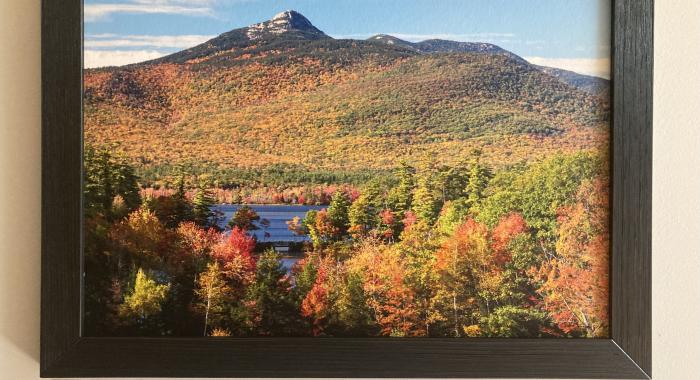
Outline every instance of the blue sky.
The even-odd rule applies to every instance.
[[[285,10],[293,9],[303,14],[317,27],[333,37],[363,39],[382,32],[413,41],[432,38],[493,43],[524,57],[532,62],[605,77],[609,77],[610,31],[610,0],[293,0],[85,0],[85,67],[127,64],[154,58],[193,46],[226,31],[264,21]]]

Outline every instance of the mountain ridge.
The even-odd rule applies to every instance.
[[[129,66],[85,71],[85,139],[93,144],[123,143],[120,149],[146,173],[145,179],[161,178],[179,165],[193,165],[203,172],[216,172],[229,183],[236,183],[234,172],[265,167],[293,168],[302,174],[318,170],[343,171],[382,170],[396,166],[402,157],[434,156],[449,163],[477,148],[484,150],[483,158],[496,166],[511,165],[562,150],[588,149],[599,146],[608,137],[609,101],[577,87],[493,45],[447,44],[445,49],[460,47],[468,52],[422,53],[414,47],[368,41],[331,38],[301,16],[287,11],[266,22],[230,31],[195,47],[156,60]],[[431,49],[438,49],[442,44],[434,41]]]
[[[525,61],[523,58],[494,44],[479,42],[464,42],[439,39],[429,39],[417,42],[410,42],[388,34],[378,34],[367,39],[369,41],[397,46],[403,46],[413,49],[422,53],[480,53],[503,54],[515,59]]]
[[[314,26],[310,20],[300,13],[294,10],[285,10],[266,21],[226,32],[200,45],[153,60],[135,64],[162,63],[183,63],[220,52],[238,48],[245,49],[256,43],[274,45],[275,39],[282,38],[287,42],[330,40],[340,41],[344,39],[335,39]],[[425,54],[450,53],[469,53],[500,54],[531,65],[546,73],[555,77],[568,84],[593,94],[609,96],[609,81],[603,78],[578,73],[564,69],[535,65],[530,63],[518,55],[494,44],[481,42],[468,42],[439,39],[430,39],[417,42],[410,42],[388,34],[377,34],[363,41],[405,49],[409,52]],[[364,40],[350,40],[359,42]]]

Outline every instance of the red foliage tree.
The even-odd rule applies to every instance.
[[[384,209],[379,213],[380,221],[380,236],[388,240],[393,239],[398,229],[397,221],[394,212],[388,209]]]
[[[512,213],[502,218],[492,231],[491,238],[491,244],[493,252],[493,261],[496,270],[502,269],[503,265],[511,260],[511,254],[508,247],[513,238],[527,230],[527,226],[523,217],[518,213]]]
[[[253,254],[255,246],[255,242],[253,238],[247,235],[245,231],[235,226],[231,231],[229,236],[221,241],[213,247],[212,256],[221,263],[228,277],[239,281],[243,283],[248,283],[252,282],[255,276],[256,263]]]
[[[328,296],[329,290],[326,282],[328,278],[328,274],[326,269],[322,262],[321,262],[317,271],[316,279],[312,287],[303,300],[301,306],[301,312],[302,316],[311,319],[313,335],[319,336],[323,331],[329,308]]]
[[[411,211],[407,211],[404,213],[404,217],[402,221],[402,222],[404,226],[404,229],[408,229],[412,227],[417,221],[417,216]]]

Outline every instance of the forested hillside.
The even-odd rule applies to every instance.
[[[308,23],[290,16],[283,34],[278,29],[280,20],[234,30],[200,46],[153,61],[126,67],[87,70],[85,77],[85,129],[87,142],[102,145],[116,142],[146,181],[163,181],[172,176],[175,167],[185,165],[197,172],[215,173],[225,185],[246,182],[246,172],[279,164],[294,172],[344,172],[362,181],[358,171],[394,169],[402,159],[423,160],[429,156],[452,164],[475,148],[483,149],[485,160],[497,167],[544,157],[552,153],[596,148],[607,142],[609,111],[608,99],[570,84],[493,45],[454,43],[463,50],[433,41],[417,44],[421,49],[368,41],[334,40]]]

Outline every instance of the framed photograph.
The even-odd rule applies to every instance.
[[[45,377],[602,378],[649,378],[651,374],[651,215],[653,2],[649,0],[453,0],[436,2],[425,0],[245,0],[43,0],[43,174],[41,375]]]

